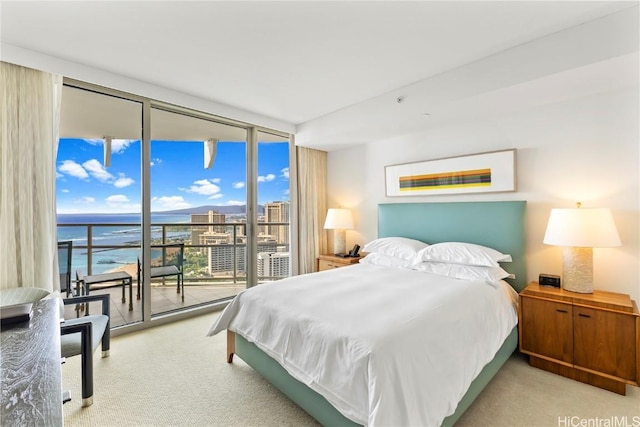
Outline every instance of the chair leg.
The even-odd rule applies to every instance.
[[[129,311],[133,311],[133,300],[132,285],[133,287],[132,279],[130,279],[128,280],[129,288]]]
[[[61,332],[66,334],[79,332],[81,335],[81,367],[82,389],[82,405],[84,408],[93,404],[93,362],[92,339],[92,327],[91,323],[83,323],[83,324],[67,326],[62,326]]]

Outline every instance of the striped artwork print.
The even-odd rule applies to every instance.
[[[484,169],[466,170],[461,171],[445,172],[430,174],[403,176],[399,178],[399,188],[401,192],[448,189],[491,186],[491,168]]]

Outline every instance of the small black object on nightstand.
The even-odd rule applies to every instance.
[[[561,282],[560,277],[556,275],[544,274],[540,274],[539,277],[539,285],[552,287],[559,288],[561,287]]]

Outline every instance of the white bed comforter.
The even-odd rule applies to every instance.
[[[508,284],[458,280],[415,271],[363,264],[289,278],[252,288],[238,294],[209,330],[211,336],[227,328],[243,336],[281,364],[291,375],[323,396],[346,417],[360,424],[373,426],[408,425],[437,426],[453,412],[472,381],[495,354],[517,322],[515,306],[517,295]]]

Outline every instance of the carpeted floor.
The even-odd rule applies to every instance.
[[[87,408],[81,408],[80,357],[69,358],[63,366],[63,388],[71,390],[73,400],[64,405],[66,426],[313,426],[318,424],[237,357],[232,365],[226,364],[226,334],[220,334],[212,338],[204,336],[217,314],[210,314],[118,337],[112,340],[110,358],[101,359],[98,350],[94,358],[94,404]],[[530,367],[523,356],[514,354],[459,422],[456,426],[552,426],[607,425],[640,426],[640,389],[627,385],[627,396],[621,396]]]

